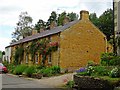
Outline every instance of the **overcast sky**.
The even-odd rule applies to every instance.
[[[33,18],[33,26],[39,19],[43,19],[45,22],[49,18],[50,14],[52,11],[57,11],[55,12],[60,13],[64,11],[69,12],[74,12],[78,14],[79,14],[80,10],[87,10],[91,13],[97,13],[97,16],[100,16],[103,12],[109,8],[112,8],[112,0],[95,0],[95,2],[92,1],[94,0],[0,0],[0,50],[5,50],[5,47],[8,46],[12,38],[11,34],[12,34],[13,31],[15,31],[15,27],[17,22],[18,22],[18,18],[21,12],[23,12],[27,11],[29,15]]]

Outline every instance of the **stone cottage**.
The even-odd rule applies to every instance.
[[[31,36],[29,36],[14,43],[9,46],[10,48],[11,46],[11,61],[12,63],[15,59],[14,57],[15,55],[16,47],[22,46],[24,50],[23,54],[22,52],[23,57],[21,59],[20,63],[32,64],[36,64],[41,65],[42,61],[41,63],[43,57],[42,57],[41,53],[37,52],[34,53],[34,59],[31,55],[30,52],[36,49],[32,49],[26,53],[26,49],[25,48],[29,47],[29,46],[33,41],[36,42],[39,40],[47,39],[48,40],[53,43],[57,42],[58,47],[57,50],[54,51],[47,55],[45,59],[45,65],[48,66],[59,66],[64,69],[70,69],[68,70],[75,69],[85,66],[88,62],[89,61],[93,61],[96,63],[100,63],[100,57],[101,53],[106,52],[107,52],[107,40],[105,35],[95,26],[92,23],[89,19],[89,12],[84,10],[83,9],[80,13],[80,20],[70,22],[69,23],[67,19],[63,22],[66,23],[62,26],[54,27],[56,25],[52,25],[52,26],[51,30],[46,30],[40,33],[37,33]],[[33,46],[34,48],[34,45]]]

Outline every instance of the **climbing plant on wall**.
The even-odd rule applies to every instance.
[[[14,57],[14,64],[16,65],[20,64],[20,63],[22,60],[24,52],[24,48],[21,46],[17,47],[16,48],[16,49]]]
[[[34,63],[35,53],[38,52],[40,52],[38,53],[42,55],[42,63],[45,64],[46,56],[50,54],[52,52],[57,50],[58,48],[58,42],[50,42],[50,41],[46,39],[42,39],[42,40],[33,41],[29,47],[29,51],[31,55],[33,63]]]

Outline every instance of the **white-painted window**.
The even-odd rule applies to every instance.
[[[49,54],[48,59],[48,63],[49,63],[53,62],[51,60],[51,54]]]

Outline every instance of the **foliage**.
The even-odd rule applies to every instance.
[[[111,36],[112,36],[114,31],[113,28],[113,10],[112,9],[108,9],[99,17],[99,21],[100,23],[99,28],[107,37],[108,41],[109,41]]]
[[[57,13],[54,11],[52,11],[51,15],[50,15],[48,20],[47,21],[46,25],[46,29],[50,29],[50,25],[53,21],[57,22]]]
[[[113,66],[117,65],[120,66],[120,56],[117,56],[113,53],[103,53],[101,56],[101,65],[108,66]]]
[[[32,74],[35,73],[35,67],[33,66],[29,66],[28,68],[24,70],[23,74],[24,74],[29,77],[31,77]]]
[[[81,68],[80,69],[76,71],[78,73],[87,71],[85,70],[87,69],[83,67]]]
[[[89,66],[85,68],[81,68],[81,69],[77,71],[78,75],[85,76],[91,76],[94,71],[94,67],[93,66]]]
[[[111,36],[113,36],[114,31],[113,28],[114,30],[113,25],[113,10],[111,9],[107,9],[107,10],[103,12],[103,14],[99,17],[97,17],[96,13],[91,13],[89,17],[92,23],[96,26],[107,36],[107,38],[108,42],[111,38]],[[113,39],[114,38],[112,38],[112,39]]]
[[[42,19],[38,19],[40,20],[35,24],[35,30],[39,31],[37,32],[40,33],[41,32],[40,29],[45,29],[45,21],[42,20]]]
[[[115,78],[119,78],[120,76],[120,68],[116,67],[112,69],[110,73],[110,77]]]
[[[101,65],[110,65],[110,61],[113,57],[114,59],[115,54],[113,53],[103,53],[101,56]]]
[[[5,60],[2,62],[4,66],[8,67],[9,63],[7,60]]]
[[[8,72],[13,73],[13,72],[16,67],[13,63],[10,63],[10,65],[9,63],[7,67],[8,71]]]
[[[52,52],[57,50],[58,48],[58,42],[50,42],[49,40],[43,39],[38,41],[33,41],[29,47],[30,48],[28,48],[31,55],[33,62],[34,60],[36,51],[37,53],[38,51],[40,55],[41,53],[42,57],[42,64],[44,65],[45,64],[46,56],[50,54]]]
[[[17,75],[21,75],[28,66],[24,65],[18,65],[15,69],[13,73]]]
[[[16,65],[20,64],[21,61],[23,56],[24,49],[21,45],[20,47],[17,47],[15,52],[14,61],[15,66]]]
[[[13,39],[13,41],[15,41],[19,40],[20,35],[21,36],[25,37],[31,35],[32,25],[32,17],[29,16],[27,12],[21,12],[21,14],[19,16],[19,20],[16,27],[14,32],[12,33]]]
[[[108,76],[110,71],[104,66],[96,66],[94,67],[94,71],[93,75],[98,76]]]
[[[66,15],[69,17],[70,21],[78,20],[78,14],[77,14],[73,12],[69,13]]]
[[[60,67],[58,66],[51,66],[53,67],[44,68],[39,71],[39,73],[43,74],[43,76],[47,77],[61,73],[60,72]]]
[[[99,27],[99,23],[100,25],[99,20],[99,19],[96,14],[97,13],[91,13],[89,16],[90,21],[96,26]]]
[[[75,82],[70,80],[71,81],[68,81],[66,85],[67,85],[68,88],[73,88],[74,84],[75,84]]]

